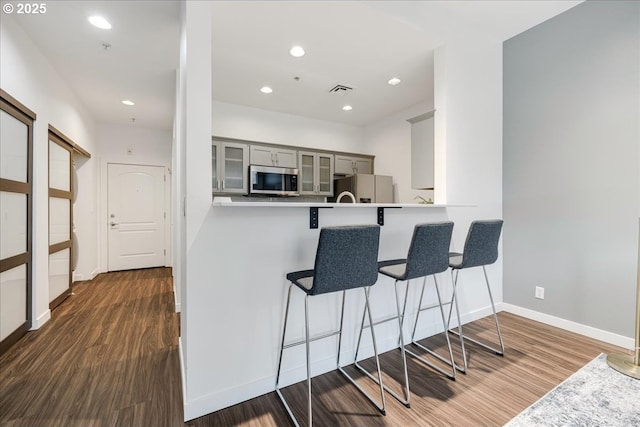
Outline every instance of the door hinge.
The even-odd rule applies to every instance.
[[[166,249],[164,249],[164,254],[166,257]]]
[[[166,182],[166,175],[163,176],[164,182]]]
[[[167,215],[166,216],[166,212],[164,212],[164,219],[166,219]]]

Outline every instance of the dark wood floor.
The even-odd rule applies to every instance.
[[[0,426],[191,426],[286,426],[290,423],[274,392],[183,424],[182,399],[177,345],[179,318],[174,312],[170,270],[161,268],[104,274],[74,287],[74,295],[53,312],[51,321],[37,331],[30,333],[0,358]],[[506,313],[499,314],[507,351],[504,359],[469,344],[470,371],[454,382],[410,359],[409,364],[412,393],[411,409],[406,408],[387,395],[387,416],[383,417],[338,373],[329,373],[313,379],[314,424],[321,426],[351,425],[356,426],[497,426],[502,425],[600,353],[622,350],[609,345]],[[386,382],[399,391],[400,368],[397,350],[382,355]],[[300,418],[304,419],[306,388],[302,382],[284,390]],[[469,324],[469,332],[493,340],[491,317]],[[443,348],[442,335],[425,341],[432,347]],[[358,381],[372,392],[376,390],[364,377]]]

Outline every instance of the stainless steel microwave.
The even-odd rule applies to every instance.
[[[249,193],[259,195],[288,196],[298,196],[298,169],[255,165],[249,165]]]

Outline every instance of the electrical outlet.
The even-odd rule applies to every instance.
[[[543,287],[536,286],[535,289],[535,298],[540,299],[544,299],[544,291],[545,291]]]

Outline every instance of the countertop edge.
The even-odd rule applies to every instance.
[[[234,202],[227,200],[218,200],[214,199],[212,203],[213,207],[263,207],[308,208],[312,207],[325,208],[375,208],[379,207],[384,208],[436,208],[459,207],[473,207],[476,205],[450,204],[428,204],[406,203],[334,203],[280,202]]]

